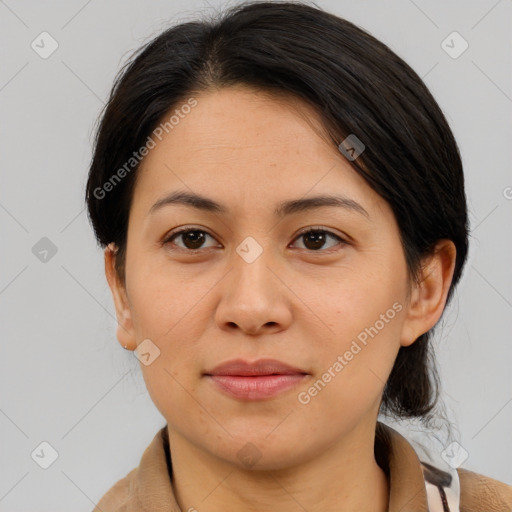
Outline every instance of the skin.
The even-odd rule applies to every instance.
[[[117,310],[119,343],[131,351],[146,338],[159,348],[161,354],[149,365],[140,365],[151,398],[168,423],[175,495],[182,510],[219,511],[290,511],[387,510],[390,485],[374,457],[375,428],[383,390],[400,346],[410,345],[440,319],[453,273],[455,250],[453,242],[441,239],[434,254],[425,259],[419,281],[410,280],[396,222],[388,204],[356,173],[334,145],[328,143],[316,113],[299,99],[265,94],[241,85],[195,94],[198,105],[158,142],[142,162],[130,211],[124,284],[114,271],[115,247],[111,245],[105,249],[105,271]],[[263,358],[275,358],[310,373],[296,388],[265,400],[245,401],[225,395],[202,372],[235,357],[251,361]],[[307,405],[299,402],[298,393],[307,391],[348,348],[359,333],[371,326],[397,302],[402,308]],[[273,209],[282,201],[333,193],[342,194],[363,206],[369,217],[351,209],[329,206],[277,218]],[[185,205],[167,205],[148,215],[151,206],[166,194],[179,189],[204,195],[226,206],[228,214],[201,211]],[[163,245],[171,230],[186,226],[205,232],[204,243],[194,252],[182,235]],[[254,238],[262,249],[261,256],[249,264],[235,250],[248,235]],[[320,226],[331,233],[317,249],[309,237],[298,236],[300,229]],[[257,463],[250,467],[236,455],[249,443],[257,447]]]

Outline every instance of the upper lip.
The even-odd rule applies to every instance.
[[[261,359],[253,362],[249,362],[241,359],[237,359],[222,363],[211,370],[205,371],[205,375],[243,376],[256,376],[271,375],[275,374],[279,375],[308,374],[304,370],[294,367],[275,359]]]

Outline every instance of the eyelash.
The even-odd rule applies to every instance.
[[[319,226],[308,228],[298,233],[294,240],[294,241],[302,237],[312,233],[316,234],[319,233],[325,233],[337,239],[341,245],[346,245],[347,243],[343,238],[329,230],[326,229]],[[170,244],[172,240],[183,234],[191,232],[199,232],[204,233],[213,238],[206,230],[189,227],[184,227],[167,235],[162,242],[163,246]],[[314,250],[303,249],[311,253],[330,253],[338,249],[333,247],[326,250],[322,249]],[[189,249],[177,246],[177,250],[184,251],[193,254],[199,252],[204,249]]]

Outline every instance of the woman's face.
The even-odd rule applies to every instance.
[[[155,143],[141,165],[130,212],[126,259],[126,306],[118,333],[119,341],[133,349],[144,340],[141,368],[151,398],[168,423],[170,434],[198,450],[242,466],[258,458],[258,468],[286,467],[327,451],[343,436],[364,425],[373,431],[385,383],[401,344],[414,342],[407,325],[408,275],[397,225],[389,205],[355,172],[342,154],[320,136],[320,121],[311,109],[297,100],[272,98],[240,86],[196,95],[197,105]],[[194,205],[164,200],[178,192],[207,199]],[[235,361],[248,363],[249,369],[238,366],[214,371],[219,365]],[[293,369],[271,365],[250,366],[265,359],[277,360]],[[312,199],[320,196],[338,198],[320,206]],[[175,231],[185,227],[191,232],[171,237]],[[314,227],[321,233],[301,234]],[[223,210],[212,211],[213,201]]]

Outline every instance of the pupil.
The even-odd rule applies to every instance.
[[[308,247],[308,245],[306,242],[306,247],[313,249],[318,249],[322,247],[325,241],[325,234],[320,232],[315,232],[307,234],[306,237],[307,240],[312,240],[313,242],[313,247]]]
[[[200,248],[204,238],[204,234],[200,231],[188,231],[184,236],[184,241],[185,245],[189,248],[194,249]],[[188,247],[188,246],[189,241],[190,243],[191,241],[192,247]]]

